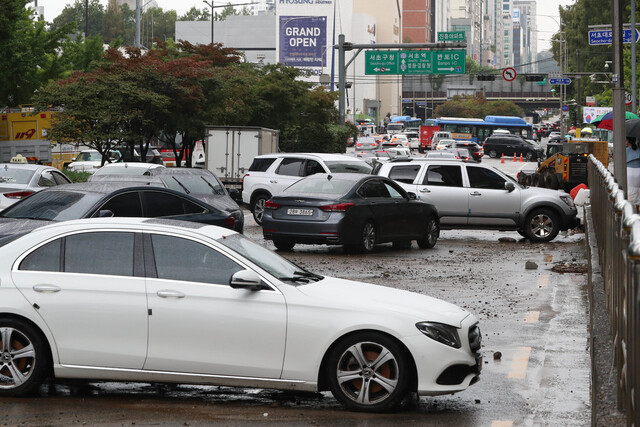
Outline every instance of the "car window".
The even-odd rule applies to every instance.
[[[380,198],[382,197],[389,198],[390,196],[389,192],[383,182],[379,180],[369,180],[362,184],[357,191],[359,195],[365,198]]]
[[[176,195],[163,193],[158,191],[145,191],[144,194],[145,203],[144,216],[153,218],[158,217],[179,216],[177,215],[204,213],[207,212],[205,208],[190,201]]]
[[[225,195],[226,193],[223,186],[214,176],[192,175],[160,175],[160,179],[164,182],[167,187],[178,192],[189,194],[212,194]]]
[[[93,232],[72,235],[65,237],[63,271],[76,273],[127,276],[133,276],[134,252],[134,234],[126,232]]]
[[[55,180],[51,171],[46,171],[41,174],[41,175],[38,181],[38,185],[42,187],[48,187],[55,186],[56,184]]]
[[[112,212],[115,217],[142,217],[143,215],[141,202],[138,192],[126,192],[115,196],[102,205],[94,215],[94,216],[98,216],[100,210],[108,210]]]
[[[413,165],[392,166],[389,173],[389,178],[397,181],[409,184],[413,183],[416,177],[420,170],[421,166],[417,164]]]
[[[337,173],[357,173],[370,174],[373,168],[364,161],[326,161],[325,164],[329,168],[330,172]]]
[[[314,160],[307,160],[305,165],[304,176],[307,176],[312,175],[318,173],[326,173],[325,169],[324,169],[320,163]]]
[[[52,171],[52,173],[57,185],[61,185],[70,183],[72,182],[68,179],[62,174],[58,172],[54,171]]]
[[[33,170],[20,169],[12,168],[6,165],[0,169],[0,184],[7,183],[28,184],[34,174]]]
[[[470,187],[474,188],[493,189],[505,190],[505,180],[500,175],[488,168],[481,167],[467,166],[467,173],[469,177]]]
[[[384,182],[384,185],[391,198],[400,199],[404,199],[405,197],[400,190],[395,187],[389,183]]]
[[[265,172],[269,167],[277,159],[275,158],[255,158],[249,168],[249,171],[256,171]]]
[[[73,191],[60,191],[52,189],[47,189],[36,193],[15,204],[10,206],[1,212],[0,216],[10,218],[25,218],[64,221],[66,220],[83,218],[100,199],[103,194],[89,193],[85,193]]]
[[[330,179],[324,178],[326,179],[301,179],[284,190],[282,191],[285,193],[300,193],[327,194],[340,195],[344,194],[353,187],[355,181],[338,179],[334,178]],[[328,177],[331,175],[325,175]]]
[[[276,173],[280,175],[295,176],[300,176],[301,171],[301,167],[303,163],[304,159],[292,158],[284,158],[278,168]]]
[[[462,178],[461,167],[456,165],[429,165],[423,181],[423,185],[445,186],[452,187],[463,187]]]
[[[152,235],[152,243],[158,278],[164,279],[228,285],[233,274],[245,268],[217,251],[205,245],[193,241],[172,236]]]
[[[63,239],[57,239],[38,248],[25,257],[21,263],[20,262],[19,270],[33,271],[41,271],[60,272],[61,270],[60,256],[61,252],[61,246]]]

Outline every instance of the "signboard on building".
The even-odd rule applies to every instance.
[[[376,75],[385,74],[389,75],[400,74],[464,74],[466,71],[466,52],[462,50],[434,51],[417,50],[409,51],[365,51],[365,74],[370,75]]]
[[[282,64],[287,66],[308,67],[322,67],[326,65],[325,47],[327,38],[326,27],[326,16],[280,16],[279,21],[280,41],[279,60]]]
[[[583,107],[583,123],[590,123],[596,118],[601,115],[612,111],[614,109],[611,107]]]
[[[455,31],[451,32],[438,32],[437,35],[437,40],[440,42],[445,42],[449,41],[460,42],[465,41],[465,31]]]

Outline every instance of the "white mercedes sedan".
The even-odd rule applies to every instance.
[[[0,249],[0,396],[20,396],[35,391],[46,378],[203,384],[310,391],[328,390],[350,410],[378,412],[391,410],[411,391],[430,396],[461,391],[478,380],[481,367],[481,336],[475,316],[456,306],[427,296],[385,287],[328,277],[305,270],[235,232],[214,226],[165,220],[130,218],[100,218],[70,221],[42,227],[13,239],[5,239]]]

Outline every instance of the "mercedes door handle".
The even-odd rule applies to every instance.
[[[55,285],[50,285],[42,284],[40,285],[34,285],[33,288],[34,291],[42,293],[53,293],[58,292],[62,289],[60,287]]]
[[[157,291],[157,295],[162,298],[184,298],[185,294],[181,292],[169,290],[159,290],[161,291]]]
[[[420,192],[424,193],[428,193],[432,192],[430,190],[426,188],[423,188],[419,190]]]
[[[482,193],[475,191],[474,192],[469,194],[472,196],[481,196],[482,194]]]
[[[270,183],[275,184],[279,181],[276,180],[270,180]]]

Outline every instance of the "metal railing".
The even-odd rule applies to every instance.
[[[614,350],[614,360],[617,376],[617,397],[618,409],[625,411],[628,425],[637,425],[636,420],[640,422],[640,292],[640,215],[634,213],[634,206],[625,199],[625,195],[605,166],[590,154],[588,173],[592,217],[598,248],[599,260],[604,281],[607,308],[610,316]]]

